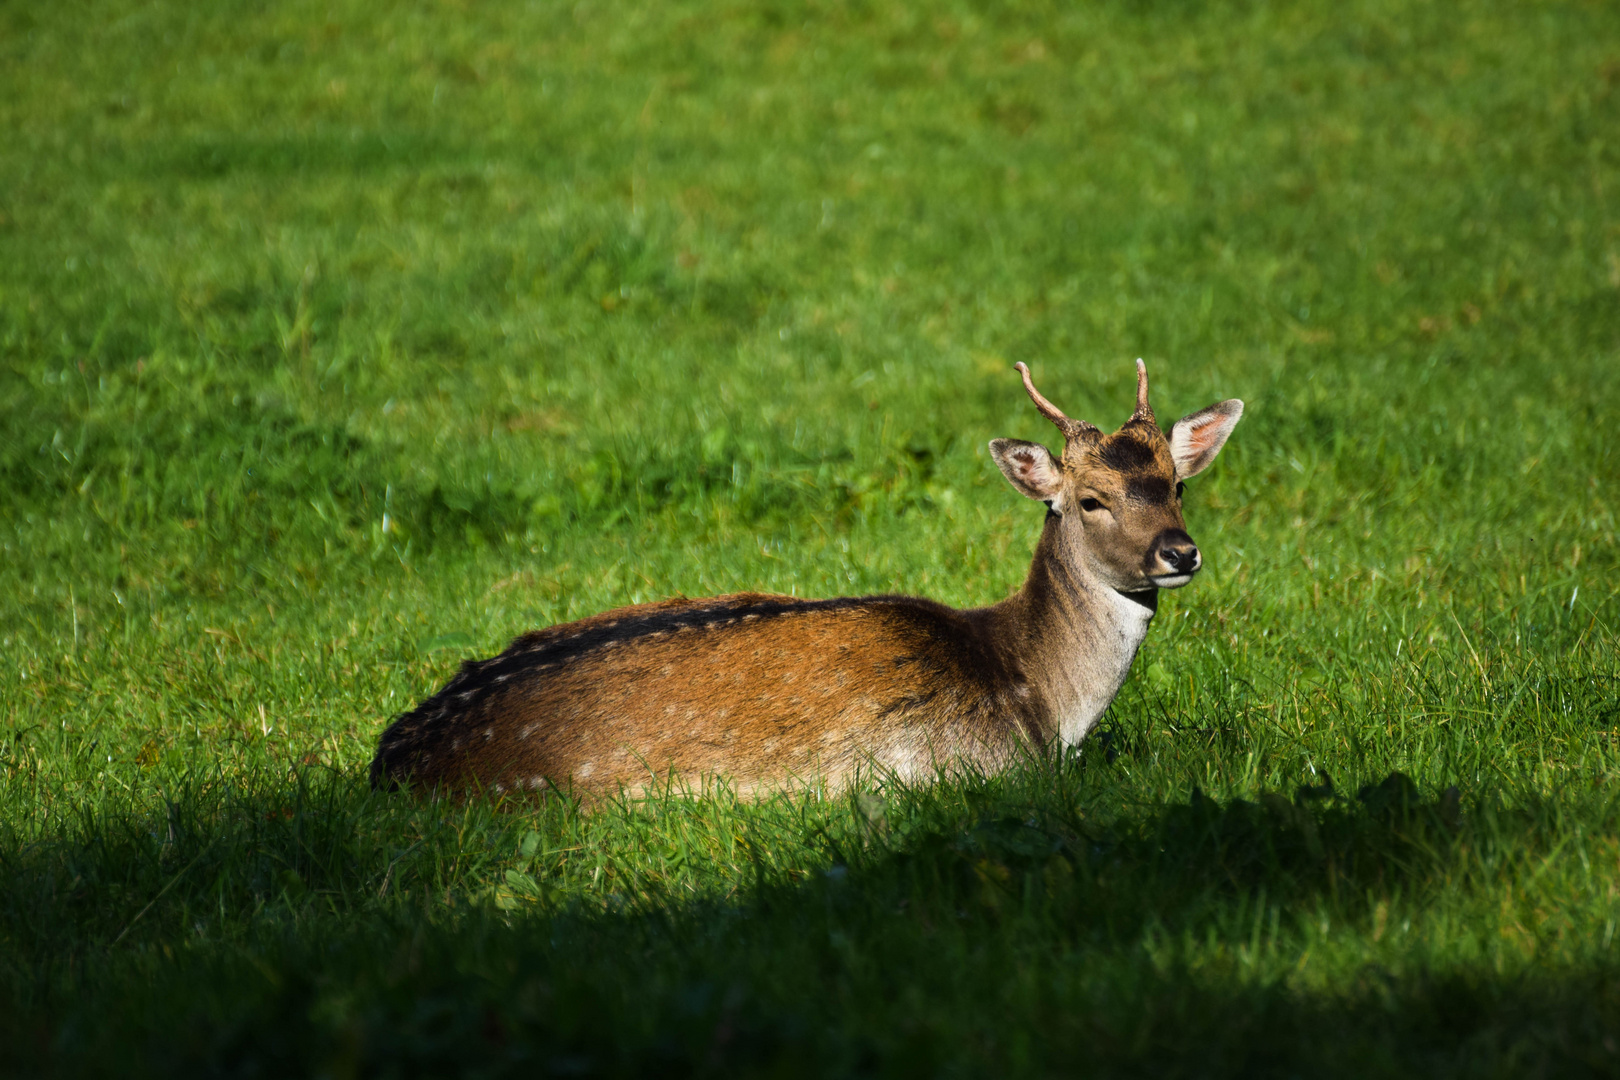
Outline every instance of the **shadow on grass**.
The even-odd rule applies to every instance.
[[[1445,793],[1427,800],[1399,773],[1349,799],[1323,789],[1221,804],[1196,793],[1187,803],[1118,812],[1128,794],[1109,771],[1057,768],[988,782],[828,804],[748,808],[682,800],[585,817],[559,805],[519,814],[406,804],[361,793],[352,778],[312,776],[229,791],[217,784],[170,803],[162,822],[85,821],[72,839],[4,846],[5,1040],[29,1071],[255,1074],[979,1074],[1077,1072],[1202,1076],[1382,1073],[1498,1075],[1611,1073],[1619,1063],[1620,975],[1604,949],[1575,950],[1547,967],[1498,961],[1432,934],[1409,963],[1332,958],[1333,942],[1307,928],[1339,924],[1356,941],[1381,938],[1390,915],[1457,921],[1502,904],[1581,829],[1613,832],[1613,807],[1567,803],[1509,810]],[[709,874],[647,871],[675,834],[741,845],[742,859]],[[606,878],[553,856],[594,847],[627,863]],[[1315,948],[1329,976],[1300,979]]]

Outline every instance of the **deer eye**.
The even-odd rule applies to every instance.
[[[1081,509],[1088,512],[1093,512],[1103,508],[1103,504],[1098,500],[1094,498],[1087,497],[1082,499],[1080,502]]]
[[[1175,493],[1178,500],[1182,498],[1185,485],[1183,482],[1177,481],[1175,489]]]

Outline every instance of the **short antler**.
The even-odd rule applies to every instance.
[[[1014,365],[1021,375],[1026,390],[1039,411],[1062,431],[1066,439],[1084,438],[1091,434],[1099,433],[1099,429],[1088,423],[1068,417],[1040,393],[1034,385],[1029,370],[1021,360]]]
[[[1149,402],[1148,378],[1144,361],[1139,357],[1136,362],[1137,370],[1137,397],[1136,408],[1131,420],[1145,420],[1151,423],[1157,423]]]

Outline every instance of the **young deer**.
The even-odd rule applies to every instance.
[[[1149,407],[1146,368],[1139,360],[1137,400],[1133,416],[1113,435],[1063,414],[1037,391],[1024,364],[1016,364],[1030,398],[1066,437],[1061,458],[1038,443],[996,438],[990,454],[1015,489],[1049,508],[1027,580],[1017,594],[989,607],[958,611],[927,599],[887,596],[810,600],[756,593],[644,603],[525,634],[493,659],[465,663],[445,687],[386,728],[371,768],[373,786],[499,793],[559,789],[589,796],[725,777],[741,792],[798,782],[844,788],[863,772],[917,780],[954,767],[998,770],[1023,751],[1079,742],[1114,698],[1155,613],[1158,589],[1182,587],[1200,569],[1201,557],[1181,518],[1182,481],[1209,466],[1243,413],[1240,400],[1225,400],[1177,421],[1166,438]]]

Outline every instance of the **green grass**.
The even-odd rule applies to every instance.
[[[1115,3],[944,6],[925,12],[862,4],[142,4],[0,5],[0,1042],[5,1071],[27,1074],[596,1074],[1613,1075],[1620,1063],[1620,564],[1613,485],[1620,473],[1620,10],[1602,3]],[[817,596],[904,590],[964,606],[998,600],[1022,580],[1040,512],[1005,487],[982,448],[994,436],[1054,439],[1010,371],[1021,358],[1063,409],[1112,428],[1130,412],[1135,356],[1148,358],[1161,418],[1238,395],[1249,410],[1219,462],[1189,487],[1188,519],[1209,569],[1165,601],[1130,681],[1083,751],[1011,774],[825,801],[671,800],[601,809],[424,805],[368,792],[364,769],[386,720],[522,630],[636,601],[755,588]]]

